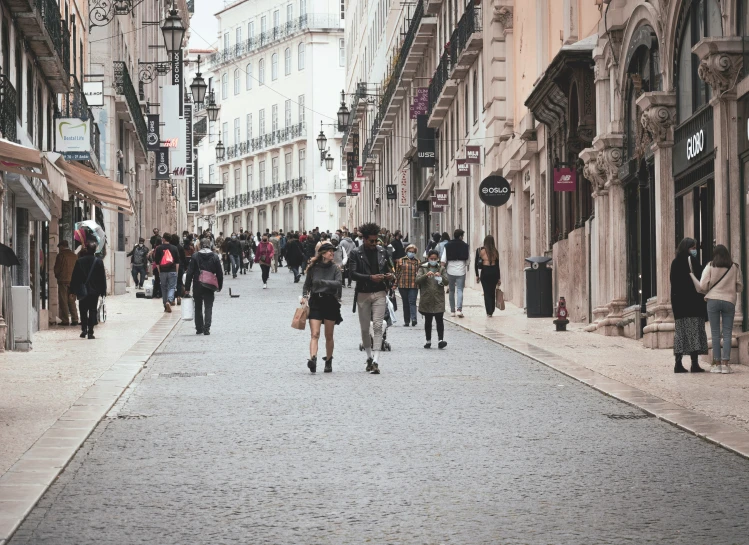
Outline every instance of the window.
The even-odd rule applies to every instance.
[[[299,116],[298,121],[300,124],[304,123],[306,110],[305,112],[305,96],[303,95],[299,95],[298,100],[298,108],[299,108],[298,112]]]
[[[248,41],[250,42],[249,46],[252,47],[252,43],[254,39],[255,35],[254,21],[252,21],[248,23]]]
[[[469,96],[469,87],[467,79],[464,88],[464,100],[463,104],[464,108],[464,124],[465,134],[467,137],[469,133],[470,119]]]
[[[228,145],[228,122],[224,122],[222,125],[222,142],[226,145]]]
[[[209,178],[208,183],[210,184],[214,184],[216,180],[215,181],[216,175],[216,171],[215,164],[211,164],[210,166],[209,164]]]
[[[292,177],[292,152],[287,152],[285,155],[285,171],[284,173],[285,177],[285,181],[289,181]]]
[[[272,80],[275,81],[278,77],[278,55],[277,53],[273,53],[271,57],[272,66],[270,67],[272,68],[271,73]]]
[[[204,180],[203,175],[204,177],[204,168],[202,167],[201,166],[198,170],[198,179],[199,183],[205,183]]]
[[[241,46],[242,40],[242,28],[243,27],[239,26],[236,29],[236,46],[239,48]]]
[[[298,49],[298,70],[303,70],[305,67],[305,45],[303,42],[299,44]]]
[[[272,131],[274,132],[278,130],[278,106],[279,105],[276,104],[272,105]]]
[[[473,73],[473,122],[474,124],[478,122],[478,111],[479,103],[478,80],[478,68]]]
[[[259,112],[259,136],[261,136],[265,135],[265,112],[262,108]]]
[[[287,25],[291,25],[293,21],[293,4],[289,3],[287,6],[286,13],[286,17]]]
[[[285,127],[287,128],[291,125],[292,121],[291,114],[291,101],[292,100],[288,99],[285,102]]]
[[[238,68],[234,70],[234,95],[238,95],[240,91],[241,78],[240,80],[240,71]]]
[[[261,41],[266,39],[265,35],[267,31],[267,16],[261,16]]]
[[[252,114],[247,114],[246,119],[246,136],[248,141],[252,139],[253,137]]]
[[[299,0],[300,10],[300,17],[305,17],[307,12],[306,11],[306,0]]]
[[[238,144],[241,140],[240,129],[240,118],[235,118],[234,121],[234,144]]]
[[[227,171],[223,172],[222,175],[222,184],[224,187],[224,188],[228,189],[229,175],[228,169]]]
[[[272,158],[272,183],[274,184],[278,183],[279,179],[279,158],[280,157],[276,156]]]
[[[260,85],[264,85],[265,81],[264,64],[264,59],[260,59],[258,62],[258,80]]]
[[[344,68],[345,64],[345,52],[344,39],[340,37],[339,42],[339,66]]]
[[[279,26],[280,28],[280,14],[279,10],[274,10],[273,15],[273,27],[274,37],[276,37],[280,31]]]
[[[265,161],[259,161],[259,181],[260,187],[264,187],[265,185]]]
[[[306,167],[305,163],[306,155],[306,148],[301,148],[298,153],[298,161],[299,165],[298,168],[299,178],[304,178],[306,173]]]
[[[252,89],[253,78],[252,63],[248,63],[246,66],[246,87],[247,91]]]
[[[253,164],[252,162],[247,165],[246,170],[246,179],[247,189],[248,191],[252,190],[253,186]]]
[[[228,50],[230,46],[230,36],[228,32],[224,34],[224,49],[226,49]]]
[[[234,194],[237,195],[241,193],[241,168],[236,168],[234,171]]]
[[[291,71],[291,52],[290,48],[286,48],[285,51],[285,75],[290,75]]]
[[[222,99],[227,99],[228,97],[228,75],[229,74],[225,73],[222,76]]]
[[[208,130],[209,134],[209,143],[211,143],[215,141],[216,129],[215,122],[213,121],[209,121],[209,126]]]

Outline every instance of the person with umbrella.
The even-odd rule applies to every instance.
[[[80,338],[94,339],[94,327],[97,321],[98,298],[107,293],[106,271],[102,260],[96,257],[97,243],[89,240],[86,245],[85,253],[81,252],[73,270],[70,285],[70,289],[79,299],[80,321],[82,330]]]
[[[54,263],[54,273],[57,280],[58,288],[58,315],[61,320],[61,325],[71,325],[70,317],[74,326],[78,325],[79,321],[74,292],[70,292],[70,285],[72,276],[78,257],[70,248],[67,240],[63,240],[58,244],[59,252]]]

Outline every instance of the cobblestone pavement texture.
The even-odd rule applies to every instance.
[[[223,292],[217,300],[211,337],[196,336],[190,322],[180,324],[142,372],[131,392],[99,426],[19,529],[9,544],[95,545],[148,543],[275,544],[627,544],[745,544],[749,529],[749,477],[746,460],[607,397],[544,366],[449,324],[446,331],[447,350],[424,350],[421,324],[416,330],[397,326],[388,331],[394,351],[381,355],[381,376],[366,375],[355,316],[350,313],[353,290],[345,290],[344,323],[338,328],[334,373],[310,375],[305,365],[309,334],[288,327],[302,286],[282,272],[271,275],[268,290],[262,290],[259,271],[225,282],[242,296],[232,300]],[[176,377],[172,373],[206,373],[202,376]]]
[[[107,322],[96,327],[96,340],[79,339],[80,326],[58,326],[35,333],[33,349],[28,352],[6,352],[0,355],[0,467],[0,476],[4,473],[86,391],[97,378],[146,333],[163,314],[163,307],[154,301],[136,298],[130,289],[127,294],[107,297]]]

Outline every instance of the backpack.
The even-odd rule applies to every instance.
[[[161,266],[168,266],[174,264],[174,260],[172,255],[169,249],[168,248],[164,250],[162,257],[159,264]]]

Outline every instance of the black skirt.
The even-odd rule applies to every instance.
[[[336,325],[340,324],[343,320],[341,314],[341,306],[336,297],[331,294],[311,294],[309,300],[309,311],[308,320],[329,320],[334,321]]]

